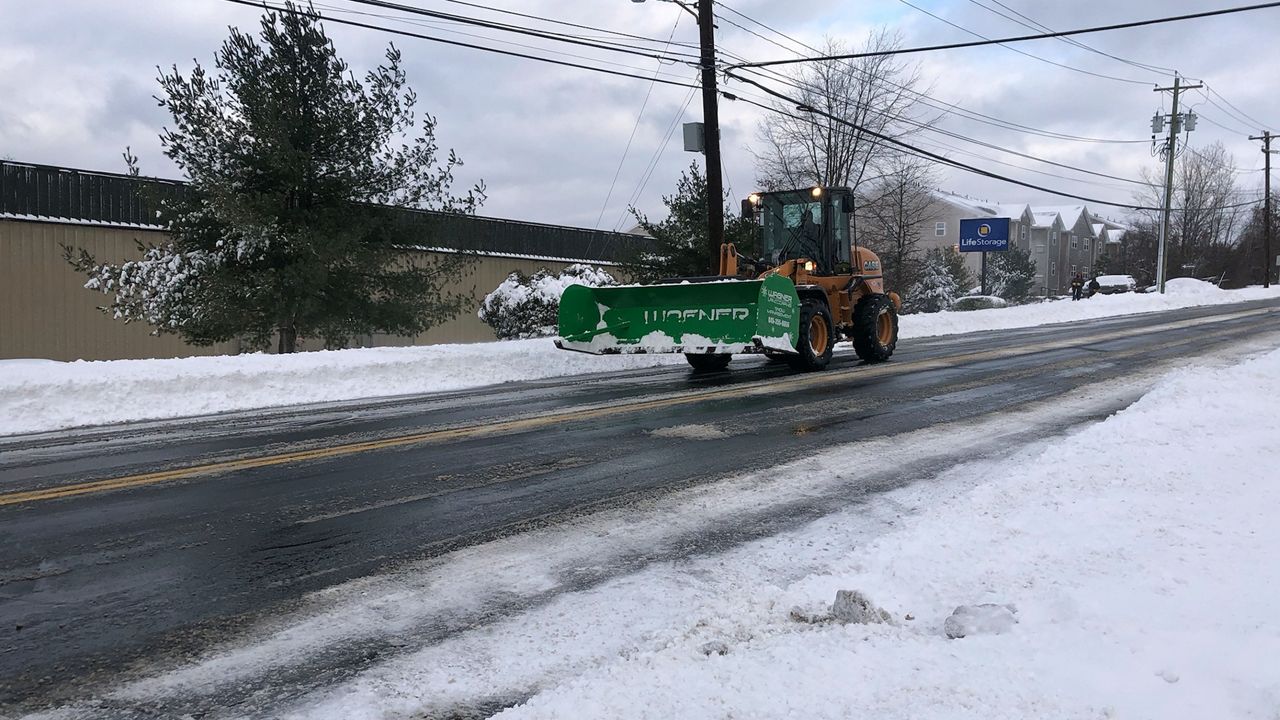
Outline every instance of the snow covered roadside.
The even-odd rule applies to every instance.
[[[690,562],[661,563],[588,591],[563,595],[546,606],[384,665],[300,708],[297,718],[400,718],[467,708],[447,701],[468,697],[481,706],[524,700],[501,718],[1056,718],[1273,718],[1280,703],[1280,564],[1273,561],[1280,547],[1279,421],[1268,400],[1280,393],[1280,350],[1233,367],[1175,370],[1132,407],[1066,438],[1001,460],[968,464],[793,531]],[[979,603],[1013,604],[1019,621],[1006,633],[947,640],[943,622],[957,605]],[[791,609],[821,614],[841,588],[859,590],[890,612],[892,624],[810,624],[792,619]],[[850,445],[826,460],[833,467],[855,467],[867,448]],[[793,467],[791,480],[804,481],[814,467]]]
[[[474,344],[316,352],[285,356],[263,354],[175,359],[61,363],[30,361],[0,361],[0,435],[35,432],[140,420],[154,420],[234,411],[464,389],[500,383],[685,363],[679,355],[594,356],[557,350],[549,339]],[[1280,288],[1224,291],[1202,282],[1174,280],[1167,295],[1133,295],[1100,296],[1081,302],[1062,301],[1003,309],[904,316],[901,321],[901,339],[1023,327],[1202,305],[1280,297]]]
[[[1197,306],[1280,298],[1280,285],[1267,289],[1256,287],[1239,290],[1222,290],[1209,283],[1193,279],[1178,278],[1168,281],[1164,296],[1157,293],[1128,293],[1096,296],[1079,301],[1065,299],[1015,307],[964,312],[945,312],[902,316],[900,324],[900,338],[904,339],[993,330],[1011,329],[1135,314],[1157,312]]]
[[[518,381],[639,368],[671,363],[686,364],[682,355],[634,355],[601,357],[557,350],[549,338],[473,344],[310,352],[291,355],[250,354],[231,356],[59,363],[46,361],[0,361],[0,435],[44,431],[71,427],[191,416],[231,411],[454,390]]]

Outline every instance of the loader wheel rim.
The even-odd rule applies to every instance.
[[[816,313],[810,320],[809,325],[809,343],[812,353],[816,356],[821,356],[826,352],[829,336],[827,325],[823,317]]]
[[[893,328],[893,322],[892,317],[887,309],[881,311],[877,319],[877,340],[882,346],[886,346],[892,342]]]

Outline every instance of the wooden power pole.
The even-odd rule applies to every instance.
[[[1170,227],[1171,205],[1175,167],[1177,135],[1183,130],[1183,117],[1178,113],[1180,92],[1184,90],[1199,88],[1204,85],[1182,85],[1180,77],[1175,74],[1174,85],[1168,88],[1156,88],[1155,92],[1172,91],[1172,106],[1170,115],[1169,134],[1165,150],[1166,164],[1166,178],[1163,205],[1163,214],[1160,228],[1157,265],[1157,285],[1161,294],[1165,293],[1167,256],[1166,248]]]
[[[1271,164],[1270,157],[1273,152],[1270,148],[1270,143],[1273,136],[1269,131],[1264,131],[1261,136],[1252,136],[1249,140],[1262,140],[1265,164],[1264,183],[1264,247],[1263,270],[1264,288],[1270,288],[1270,279],[1276,262],[1272,254],[1272,217],[1270,175]]]
[[[700,33],[700,56],[704,125],[704,133],[707,191],[710,270],[712,275],[719,273],[720,257],[720,248],[724,240],[724,225],[723,188],[719,125],[713,6],[713,0],[698,0],[697,8]]]

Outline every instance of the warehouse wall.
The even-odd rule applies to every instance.
[[[208,347],[190,346],[174,335],[151,336],[147,325],[117,321],[96,309],[110,297],[83,288],[84,277],[73,270],[62,257],[62,245],[84,248],[101,261],[118,262],[139,257],[135,240],[154,243],[164,240],[163,231],[53,221],[0,219],[0,359],[43,358],[58,360],[88,360],[177,357],[197,355],[237,354],[238,343],[223,343]],[[357,346],[394,346],[491,341],[494,333],[470,311],[422,335],[410,338],[376,336],[357,339]],[[542,267],[559,271],[569,263],[482,255],[470,275],[460,278],[454,287],[472,293],[477,309],[481,299],[515,269],[529,274]]]

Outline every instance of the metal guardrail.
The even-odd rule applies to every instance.
[[[154,227],[162,227],[156,216],[164,200],[181,196],[186,190],[185,182],[0,160],[0,212],[6,215]],[[635,249],[649,244],[648,238],[629,234],[545,224],[426,211],[405,210],[424,227],[423,246],[532,256],[616,262]]]

